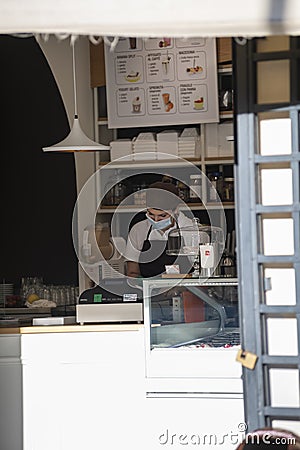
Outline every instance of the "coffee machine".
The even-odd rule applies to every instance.
[[[184,256],[190,258],[192,269],[191,276],[208,278],[220,275],[219,268],[219,264],[224,248],[224,238],[223,231],[221,228],[213,226],[204,226],[200,224],[199,219],[195,218],[194,217],[192,226],[181,228],[176,228],[169,233],[168,240],[168,246],[167,253],[170,255],[179,256],[178,261],[180,261],[180,257]]]

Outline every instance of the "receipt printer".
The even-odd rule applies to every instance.
[[[140,281],[136,281],[131,278],[121,277],[123,278],[112,278],[101,280],[99,285],[86,290],[81,293],[76,309],[76,321],[81,324],[88,323],[102,323],[136,322],[141,323],[143,320],[143,296],[142,285]]]

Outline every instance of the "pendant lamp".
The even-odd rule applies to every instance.
[[[74,100],[74,104],[75,108],[73,125],[70,132],[66,138],[60,142],[56,144],[49,147],[44,147],[43,150],[45,152],[86,152],[108,150],[110,149],[110,147],[96,142],[92,140],[85,134],[81,128],[80,123],[78,118],[77,105],[76,78],[75,55],[75,42],[72,45],[72,58],[73,78]]]

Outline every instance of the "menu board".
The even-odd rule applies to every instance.
[[[150,38],[146,40],[139,38],[129,38],[121,37],[113,51],[106,45],[105,50],[108,122],[109,128],[134,127],[219,122],[217,80],[216,43],[214,38]]]

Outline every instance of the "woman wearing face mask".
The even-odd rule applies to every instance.
[[[186,261],[176,261],[177,257],[167,254],[167,245],[168,235],[170,231],[176,228],[182,228],[192,225],[192,220],[179,211],[177,206],[181,203],[176,186],[171,183],[157,182],[149,186],[146,195],[146,202],[147,206],[146,219],[134,225],[129,233],[126,250],[127,268],[127,276],[132,277],[136,277],[140,276],[148,278],[160,275],[166,271],[166,266],[179,262],[182,274],[190,269],[190,263],[186,257]]]

